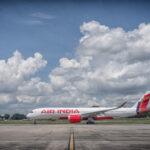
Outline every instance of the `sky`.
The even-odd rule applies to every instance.
[[[150,90],[150,71],[149,67],[150,61],[150,8],[150,2],[145,0],[96,0],[92,1],[88,0],[62,0],[48,0],[16,0],[12,1],[6,0],[0,0],[0,81],[1,85],[0,90],[0,113],[26,113],[35,108],[40,107],[51,107],[56,106],[73,107],[98,105],[103,107],[108,106],[114,106],[119,104],[126,100],[131,107],[146,91]]]

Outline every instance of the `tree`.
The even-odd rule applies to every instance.
[[[150,117],[150,112],[142,114],[140,113],[134,116],[128,117],[129,118],[141,118]]]
[[[4,119],[8,120],[10,116],[9,114],[5,114],[4,117]]]
[[[14,116],[11,117],[12,120],[21,120],[26,119],[26,116],[23,114],[16,113],[12,115]]]

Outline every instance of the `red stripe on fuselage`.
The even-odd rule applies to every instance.
[[[96,120],[100,120],[111,119],[115,119],[112,117],[96,117],[92,119]]]
[[[96,120],[100,120],[111,119],[115,119],[112,117],[96,117],[92,119]],[[60,117],[61,120],[68,120],[68,117]],[[88,118],[84,118],[83,120],[88,120]]]
[[[60,119],[65,120],[69,119],[67,118],[69,117],[60,117]]]

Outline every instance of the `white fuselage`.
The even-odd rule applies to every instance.
[[[98,108],[92,107],[94,108],[42,108],[34,109],[31,114],[30,112],[27,116],[28,118],[33,119],[57,119],[68,117],[71,115],[81,115],[82,117],[82,114],[95,112],[96,111],[101,111],[109,108],[100,107],[96,107]],[[95,116],[98,117],[111,117],[116,118],[123,117],[127,117],[136,115],[136,108],[132,108],[133,107],[129,108],[121,108],[114,110],[108,111],[104,113],[100,113],[102,114]]]

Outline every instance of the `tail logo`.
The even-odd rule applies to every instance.
[[[137,107],[137,113],[142,113],[149,112],[150,110],[146,110],[148,109],[146,108],[149,102],[150,98],[150,94],[146,94],[148,95],[144,95],[144,96],[138,104]]]

